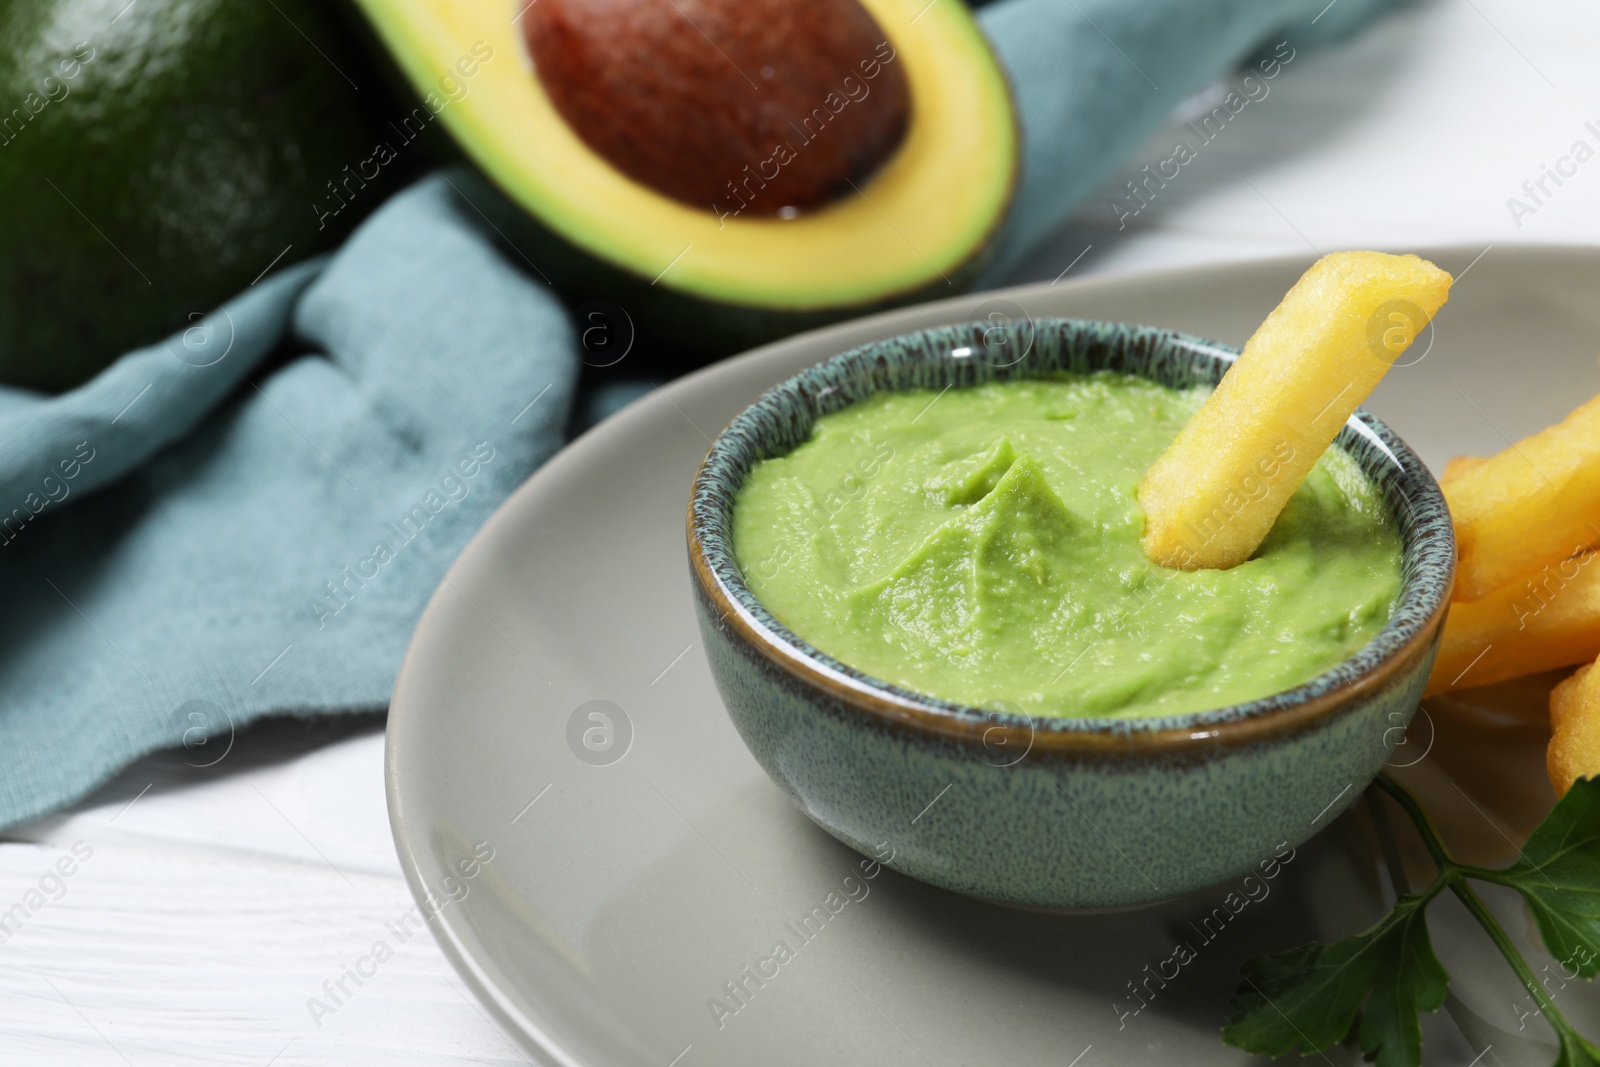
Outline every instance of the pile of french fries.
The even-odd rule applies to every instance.
[[[1553,735],[1548,754],[1548,771],[1558,793],[1563,793],[1577,777],[1600,775],[1600,673],[1591,670],[1600,652],[1600,565],[1600,472],[1600,397],[1595,397],[1556,424],[1518,442],[1491,458],[1459,457],[1446,466],[1441,481],[1457,534],[1459,559],[1454,599],[1428,689],[1428,696],[1579,664],[1586,665],[1552,692],[1549,703]]]

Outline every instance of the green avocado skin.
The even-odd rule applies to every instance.
[[[379,79],[352,44],[335,5],[308,0],[0,0],[0,382],[54,392],[82,382],[129,349],[154,342],[209,311],[263,274],[331,246],[380,201],[400,169],[392,166],[372,182],[352,183],[346,170],[370,156],[388,96]],[[336,198],[329,182],[351,190]]]

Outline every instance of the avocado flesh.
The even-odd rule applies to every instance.
[[[394,61],[425,102],[440,95],[441,80],[467,58],[473,71],[470,94],[440,113],[441,125],[524,217],[501,228],[539,273],[573,300],[606,297],[621,305],[635,321],[642,346],[658,348],[689,364],[801,329],[911,300],[957,293],[975,276],[1010,202],[1019,146],[1009,89],[983,35],[963,6],[912,0],[864,0],[911,86],[911,117],[902,145],[856,192],[792,219],[723,215],[681,203],[627,177],[596,154],[560,116],[532,70],[520,25],[504,18],[499,6],[454,4],[444,0],[356,0]]]
[[[240,4],[221,0],[0,0],[0,382],[54,391],[80,383],[129,348],[156,341],[211,310],[274,265],[278,268],[333,245],[367,211],[376,207],[402,166],[388,166],[375,182],[351,182],[347,171],[371,157],[384,89],[330,6],[311,0]],[[330,181],[355,192],[335,197]]]

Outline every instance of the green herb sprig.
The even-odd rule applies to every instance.
[[[1281,1056],[1295,1050],[1307,1055],[1340,1043],[1355,1029],[1361,1052],[1382,1067],[1420,1067],[1423,1058],[1419,1013],[1436,1010],[1445,1000],[1449,980],[1432,947],[1426,923],[1426,907],[1446,888],[1457,896],[1497,946],[1558,1038],[1560,1052],[1554,1067],[1600,1067],[1600,1049],[1572,1027],[1470,882],[1476,880],[1513,888],[1527,901],[1547,949],[1562,963],[1563,970],[1590,979],[1600,968],[1600,778],[1576,781],[1528,839],[1517,862],[1499,870],[1483,868],[1454,861],[1425,811],[1409,792],[1385,775],[1376,782],[1412,819],[1439,872],[1427,889],[1401,896],[1386,917],[1364,933],[1332,944],[1309,944],[1280,955],[1252,959],[1243,966],[1223,1041],[1251,1053]]]

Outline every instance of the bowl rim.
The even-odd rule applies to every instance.
[[[1353,706],[1353,699],[1381,689],[1433,648],[1448,609],[1457,561],[1453,529],[1441,489],[1424,463],[1385,423],[1358,407],[1334,441],[1341,447],[1360,437],[1392,460],[1398,477],[1386,483],[1351,453],[1394,511],[1396,500],[1404,501],[1411,522],[1402,521],[1402,559],[1416,556],[1415,572],[1406,575],[1394,610],[1380,631],[1353,654],[1298,686],[1254,700],[1174,715],[1126,717],[1029,715],[944,700],[878,679],[815,648],[776,619],[744,581],[726,528],[736,494],[750,468],[731,456],[740,438],[756,430],[763,408],[789,400],[810,409],[806,430],[821,413],[817,402],[833,390],[808,386],[842,372],[867,370],[888,351],[922,342],[933,349],[948,349],[961,339],[980,344],[983,324],[969,323],[925,328],[873,341],[820,361],[773,385],[732,419],[713,440],[694,475],[687,511],[687,540],[693,581],[721,622],[768,663],[876,723],[1007,752],[1024,744],[1023,757],[1031,753],[1172,752],[1199,742],[1230,747],[1303,732]],[[1026,320],[1031,330],[1051,329],[1064,336],[1109,332],[1178,349],[1193,363],[1208,361],[1218,379],[1238,356],[1238,348],[1178,331],[1145,325],[1053,317]],[[740,477],[730,490],[711,484],[710,473],[721,463],[731,463]],[[939,359],[925,351],[912,360],[956,367],[955,358]],[[1145,370],[1125,371],[1160,381]],[[886,388],[876,383],[862,395]],[[1007,378],[1040,377],[1024,372]]]

